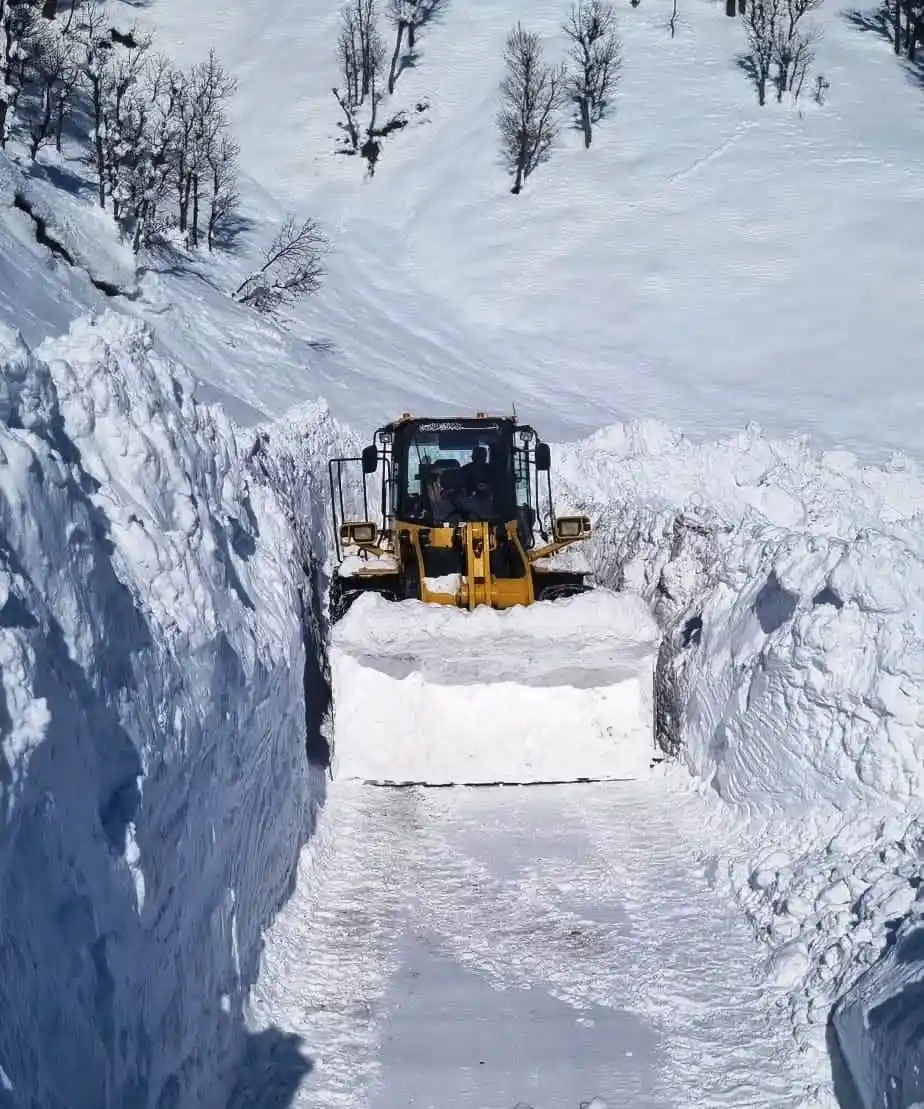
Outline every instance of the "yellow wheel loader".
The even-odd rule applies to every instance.
[[[516,418],[479,414],[470,418],[414,418],[409,413],[376,431],[372,443],[357,457],[331,459],[329,473],[338,568],[331,586],[331,617],[337,621],[357,597],[370,590],[390,600],[412,599],[469,609],[486,605],[499,610],[586,591],[582,572],[552,569],[538,564],[569,545],[589,538],[592,528],[586,516],[555,517],[551,497],[550,450],[531,427],[517,423]],[[377,478],[378,503],[371,512],[367,480]],[[361,484],[351,482],[351,468],[361,469]]]
[[[506,785],[608,780],[644,774],[651,758],[651,693],[658,630],[642,598],[586,585],[583,572],[558,566],[550,557],[591,535],[585,515],[555,516],[552,504],[549,448],[532,429],[511,418],[479,415],[435,420],[406,415],[380,429],[359,457],[331,459],[329,470],[337,564],[331,583],[331,627],[328,650],[334,711],[332,775],[342,780],[392,786]]]

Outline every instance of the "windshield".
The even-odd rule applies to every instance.
[[[470,520],[502,521],[511,518],[514,508],[512,502],[511,431],[501,422],[467,426],[455,421],[418,424],[409,430],[396,454],[400,516],[437,525]]]

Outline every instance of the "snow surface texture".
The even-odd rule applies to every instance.
[[[76,321],[67,335],[32,352],[14,332],[3,329],[0,381],[0,867],[0,1058],[3,1105],[67,1109],[159,1105],[224,1105],[246,1040],[241,1003],[256,974],[261,932],[285,895],[324,784],[306,768],[302,630],[291,534],[274,496],[248,466],[234,430],[222,413],[193,403],[188,379],[153,353],[146,328],[123,316]]]
[[[381,790],[335,779],[316,834],[301,855],[296,891],[271,928],[250,1011],[255,1029],[298,1029],[311,1049],[311,1072],[256,1071],[232,1109],[269,1103],[299,1109],[405,1109],[409,1106],[574,1109],[597,1093],[611,1109],[834,1109],[819,1086],[815,1061],[801,1053],[774,1009],[779,990],[762,985],[762,947],[730,902],[709,886],[710,851],[734,851],[738,830],[717,811],[716,798],[695,797],[685,774],[676,773],[670,789],[661,766],[649,780],[530,789]]]
[[[667,666],[673,689],[682,691],[676,720],[686,762],[727,800],[754,808],[798,808],[823,801],[843,808],[854,801],[907,803],[924,794],[924,764],[919,753],[924,665],[924,475],[913,462],[897,455],[888,468],[864,467],[846,452],[815,453],[802,442],[773,442],[754,429],[724,442],[697,445],[658,424],[605,429],[585,443],[565,446],[557,454],[564,505],[590,509],[600,531],[592,559],[598,578],[633,589],[652,601],[668,633]]]
[[[331,678],[337,712],[333,776],[365,780],[438,784],[548,782],[635,777],[646,773],[655,752],[652,729],[653,662],[659,631],[641,598],[601,592],[499,612],[482,608],[469,613],[413,601],[399,606],[370,594],[359,598],[333,630],[330,648]]]

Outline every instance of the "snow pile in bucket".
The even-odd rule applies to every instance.
[[[305,762],[304,648],[291,535],[273,494],[250,470],[236,432],[220,412],[193,403],[188,379],[155,355],[142,324],[108,313],[96,321],[78,320],[68,335],[33,352],[10,330],[0,332],[0,969],[0,1082],[11,1104],[76,1109],[141,1104],[223,1106],[246,1041],[241,1007],[256,970],[261,932],[285,895],[322,783],[311,777]]]
[[[655,753],[651,729],[653,661],[659,633],[645,603],[638,597],[602,591],[500,612],[484,608],[472,612],[414,602],[397,605],[372,595],[361,596],[331,633],[330,664],[336,707],[335,776],[394,782],[460,783],[564,781],[582,778],[634,777],[646,772]]]

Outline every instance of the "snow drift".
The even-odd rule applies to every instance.
[[[850,1045],[851,1070],[866,1105],[896,1109],[910,1109],[924,1100],[924,1078],[921,1054],[922,996],[924,992],[924,923],[920,914],[894,926],[894,941],[885,956],[845,997],[835,1014],[835,1023],[842,1042]]]
[[[68,335],[33,352],[10,330],[0,332],[0,851],[0,1065],[5,1104],[74,1109],[107,1106],[224,1105],[245,1041],[241,1004],[256,971],[261,931],[286,893],[324,781],[306,765],[303,632],[292,536],[275,497],[248,464],[238,434],[220,412],[193,403],[189,381],[155,354],[142,324],[110,314],[76,321]]]
[[[773,442],[754,428],[724,443],[695,444],[655,423],[608,429],[584,443],[561,448],[561,470],[569,504],[591,511],[599,532],[591,560],[598,579],[637,591],[651,601],[668,634],[660,668],[670,703],[663,706],[661,741],[730,802],[773,811],[827,803],[844,809],[853,803],[908,802],[924,790],[924,767],[917,749],[924,696],[924,476],[912,462],[897,455],[888,469],[868,467],[844,452],[815,453],[802,441]]]

